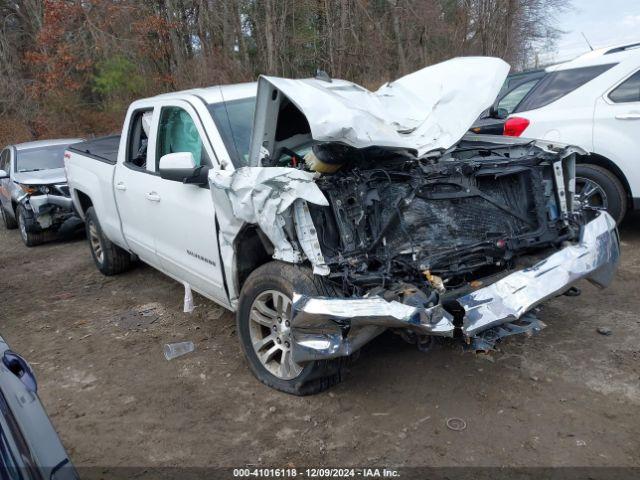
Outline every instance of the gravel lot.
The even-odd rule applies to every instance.
[[[246,465],[345,466],[452,466],[640,466],[640,222],[636,216],[622,227],[623,261],[613,286],[603,292],[584,282],[580,298],[561,297],[546,304],[539,317],[549,325],[538,337],[507,340],[491,358],[462,352],[457,347],[441,346],[425,354],[388,333],[367,346],[343,383],[319,396],[296,398],[268,389],[252,377],[239,350],[232,314],[196,295],[197,310],[191,315],[182,313],[183,286],[142,264],[124,275],[106,278],[94,268],[85,239],[52,243],[27,250],[16,231],[0,230],[0,334],[35,367],[41,398],[76,466],[242,466]],[[196,352],[167,363],[161,351],[165,342],[194,340]],[[447,429],[446,420],[452,417],[464,418],[468,427],[460,432]],[[608,337],[595,330],[601,326],[612,329]]]

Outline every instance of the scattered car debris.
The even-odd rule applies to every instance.
[[[465,429],[466,429],[467,425],[466,421],[460,418],[454,417],[452,418],[448,418],[446,422],[447,427],[451,430],[456,431],[461,431]]]
[[[182,356],[195,350],[195,344],[191,341],[184,342],[179,342],[175,343],[165,344],[163,349],[165,358],[169,361],[178,357]]]
[[[184,282],[184,302],[183,313],[192,313],[195,308],[193,300],[193,296],[190,284]]]

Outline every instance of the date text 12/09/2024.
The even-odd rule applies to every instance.
[[[233,470],[233,478],[288,478],[300,477],[315,478],[354,478],[358,477],[367,478],[396,478],[400,476],[397,470],[385,468],[239,468]]]

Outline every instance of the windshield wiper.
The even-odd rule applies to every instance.
[[[36,169],[31,169],[19,170],[19,174],[20,173],[32,172],[45,170],[46,169],[38,168],[34,168]]]

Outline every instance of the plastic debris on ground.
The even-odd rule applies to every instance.
[[[165,344],[163,349],[165,358],[169,361],[178,357],[182,356],[195,350],[195,344],[191,341],[182,342],[172,343]]]

